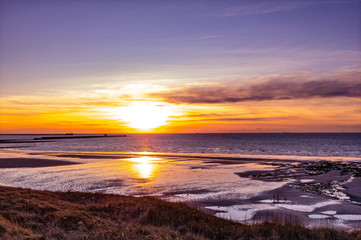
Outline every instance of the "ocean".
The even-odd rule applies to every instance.
[[[146,152],[169,153],[190,153],[240,155],[287,156],[333,157],[357,158],[361,158],[361,133],[253,133],[251,134],[243,133],[237,134],[127,134],[127,137],[121,138],[58,139],[49,142],[27,143],[0,143],[1,149],[13,149],[29,151],[32,150],[40,151],[105,152]],[[47,136],[65,136],[63,135],[0,135],[0,140],[31,140],[36,137]],[[78,134],[81,136],[86,134]]]

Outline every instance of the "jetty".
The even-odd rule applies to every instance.
[[[106,134],[102,135],[97,135],[79,136],[60,136],[44,137],[34,138],[34,140],[41,140],[58,139],[70,139],[87,138],[102,138],[119,137],[127,137],[127,135],[109,135]]]

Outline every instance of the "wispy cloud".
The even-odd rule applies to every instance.
[[[317,77],[305,75],[272,76],[253,84],[237,83],[224,83],[195,85],[163,92],[149,94],[152,97],[162,98],[166,102],[179,104],[183,103],[187,104],[218,103],[232,103],[250,101],[285,100],[294,99],[325,98],[348,97],[361,98],[361,70],[355,70],[336,74],[331,76]]]
[[[237,7],[227,8],[222,11],[220,15],[222,17],[231,17],[241,15],[253,15],[266,14],[275,12],[286,11],[302,8],[310,6],[329,4],[339,4],[356,3],[361,1],[359,0],[307,0],[299,1],[277,0],[272,1],[258,2],[254,1],[248,2],[243,2],[243,4]]]
[[[284,120],[290,120],[290,119],[294,120],[296,118],[294,117],[268,117],[266,118],[254,117],[252,118],[214,118],[202,119],[205,121],[209,121],[226,122],[240,122],[247,121],[245,122],[253,121],[251,122],[258,121],[267,121]]]

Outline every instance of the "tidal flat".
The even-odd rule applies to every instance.
[[[152,196],[170,202],[181,202],[194,206],[218,217],[242,223],[253,224],[271,221],[296,223],[306,227],[328,227],[349,231],[361,229],[361,206],[360,175],[361,163],[356,161],[333,161],[329,159],[313,160],[263,158],[249,157],[211,156],[207,155],[147,153],[120,153],[54,152],[33,151],[29,152],[11,151],[1,153],[0,163],[7,163],[8,165],[1,166],[0,185],[52,191],[72,191],[124,195],[133,197]],[[48,164],[52,162],[56,165]]]

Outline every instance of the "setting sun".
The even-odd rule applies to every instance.
[[[150,130],[156,128],[165,124],[171,114],[171,110],[170,107],[153,102],[135,102],[129,106],[120,108],[119,117],[123,120],[128,123],[130,127],[135,128],[141,130]]]

